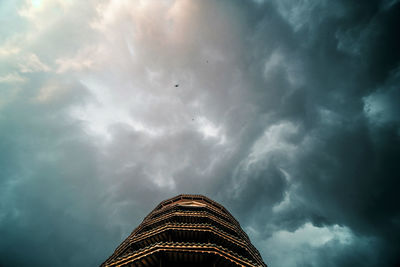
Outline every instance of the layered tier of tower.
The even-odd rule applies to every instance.
[[[180,195],[164,201],[159,204],[115,251],[111,257],[104,262],[101,266],[224,266],[266,266],[257,250],[251,243],[248,237],[233,216],[221,205],[204,196],[198,195]]]

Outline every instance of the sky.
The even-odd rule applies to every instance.
[[[0,266],[99,266],[160,201],[184,193],[203,194],[225,206],[239,221],[269,267],[399,266],[400,262],[399,158],[400,154],[400,0],[367,1],[349,0],[89,0],[1,0],[0,8]]]

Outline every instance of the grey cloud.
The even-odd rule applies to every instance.
[[[399,64],[397,28],[399,5],[367,1],[361,6],[355,1],[262,1],[256,2],[224,1],[182,1],[160,3],[156,1],[144,6],[111,3],[72,3],[60,17],[48,17],[53,21],[38,32],[36,28],[14,29],[23,33],[13,37],[11,32],[1,32],[3,39],[10,43],[35,35],[20,47],[21,54],[6,56],[7,62],[0,69],[0,77],[14,72],[26,79],[25,83],[1,84],[8,101],[0,101],[0,200],[0,266],[95,266],[102,262],[123,239],[159,201],[180,193],[201,193],[221,202],[238,218],[270,266],[280,266],[284,256],[286,266],[392,266],[398,263],[399,218],[396,191],[398,169],[396,159],[399,152],[398,88]],[[50,68],[45,72],[21,73],[17,63],[19,55],[34,54]],[[329,241],[319,242],[318,233],[328,234]],[[25,19],[19,17],[15,27]],[[20,258],[22,247],[26,257]]]

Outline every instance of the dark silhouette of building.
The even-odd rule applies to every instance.
[[[221,205],[202,195],[179,195],[173,198],[161,202],[143,221],[101,266],[175,266],[266,266],[257,250],[251,243],[246,233],[242,230],[237,220]]]

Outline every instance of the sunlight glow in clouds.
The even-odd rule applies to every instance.
[[[93,94],[95,98],[94,103],[89,103],[82,107],[76,107],[71,110],[71,115],[86,124],[89,131],[89,133],[94,133],[108,141],[112,141],[112,136],[109,129],[112,125],[120,123],[130,126],[136,131],[142,132],[147,134],[150,136],[157,136],[161,134],[160,130],[151,129],[139,121],[135,121],[129,113],[129,107],[125,106],[126,103],[116,103],[109,89],[93,81],[88,80],[82,82]]]
[[[208,120],[204,117],[201,116],[195,119],[198,120],[198,130],[203,134],[206,139],[209,138],[214,138],[219,140],[219,144],[223,145],[226,141],[226,136],[220,132],[222,131],[220,127],[216,127],[212,122]]]
[[[32,0],[31,2],[33,7],[38,8],[40,7],[43,1],[44,0]]]

